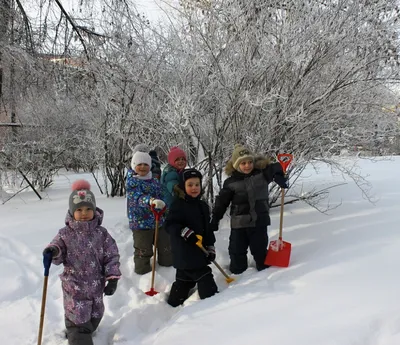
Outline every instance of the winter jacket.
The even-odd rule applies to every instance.
[[[253,171],[248,175],[234,169],[231,161],[228,162],[224,172],[229,176],[224,182],[223,187],[216,198],[214,208],[212,214],[212,229],[216,232],[220,220],[224,215],[229,205],[231,204],[230,212],[231,228],[234,229],[254,227],[265,227],[270,225],[268,198],[268,185],[273,179],[276,174],[283,175],[282,169],[280,163],[270,163],[268,159],[259,156],[255,158]]]
[[[103,295],[106,280],[113,279],[119,279],[121,275],[118,248],[115,241],[105,228],[101,226],[103,218],[103,211],[97,207],[93,220],[85,222],[75,221],[68,211],[65,221],[66,226],[60,230],[48,246],[56,246],[59,250],[58,256],[53,257],[52,263],[56,265],[63,264],[64,268],[63,272],[60,276],[64,295],[64,303],[65,315],[67,319],[76,324],[81,324],[87,322],[92,318],[101,318],[104,312]]]
[[[189,243],[181,236],[181,232],[186,226],[197,234],[203,237],[202,243],[204,247],[213,246],[215,242],[215,237],[209,226],[210,218],[210,211],[207,203],[197,198],[193,198],[187,195],[184,199],[176,197],[172,203],[167,217],[165,226],[166,230],[170,235],[172,252],[173,252],[173,264],[176,269],[197,269],[207,266],[208,262],[204,253],[195,245]]]
[[[156,152],[153,150],[149,152],[150,157],[151,155],[152,164],[151,171],[153,175],[153,177],[157,178],[159,181],[161,177],[161,164],[158,157]]]
[[[169,164],[167,164],[167,165],[164,169],[161,176],[161,184],[162,184],[165,201],[168,207],[171,205],[175,195],[173,189],[175,185],[179,185],[180,181],[179,173],[178,170]]]
[[[127,201],[129,224],[131,230],[141,230],[154,229],[155,225],[155,218],[150,206],[150,199],[152,198],[164,200],[160,183],[157,178],[152,178],[144,180],[139,178],[128,171],[126,188],[127,192]],[[161,217],[159,225],[162,226],[164,221],[164,217]]]

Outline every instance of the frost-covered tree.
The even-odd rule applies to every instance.
[[[397,103],[395,88],[398,81],[398,6],[395,0],[356,1],[346,0],[328,1],[217,0],[205,1],[183,0],[167,22],[156,24],[144,18],[130,1],[103,0],[99,2],[82,2],[69,13],[58,1],[45,4],[37,18],[28,20],[19,8],[19,22],[31,30],[18,30],[19,38],[4,56],[17,67],[13,76],[19,91],[14,94],[16,114],[24,126],[6,145],[4,152],[18,152],[19,162],[31,171],[31,156],[22,154],[27,146],[42,157],[40,169],[65,166],[93,171],[100,166],[108,182],[106,193],[111,196],[124,195],[126,168],[129,164],[131,148],[140,142],[158,150],[164,160],[170,146],[180,144],[189,154],[189,163],[202,169],[207,175],[207,195],[210,201],[214,199],[213,178],[222,183],[222,169],[236,142],[247,143],[253,150],[273,157],[280,152],[290,152],[295,155],[298,173],[312,159],[323,159],[357,179],[351,168],[337,164],[332,156],[361,145],[369,149],[379,144],[382,152],[398,135],[397,117],[386,109]],[[10,86],[4,94],[12,95]]]
[[[60,143],[64,138],[65,129],[62,125],[55,129],[64,115],[68,115],[68,111],[57,113],[57,105],[62,102],[63,93],[59,87],[60,80],[64,79],[63,86],[66,84],[61,68],[48,61],[55,56],[50,55],[51,51],[43,50],[44,42],[49,43],[49,36],[43,34],[47,29],[46,21],[40,22],[40,25],[36,25],[35,19],[27,15],[26,3],[19,1],[9,1],[5,0],[0,2],[0,112],[3,131],[1,133],[1,148],[2,152],[1,169],[12,169],[30,177],[35,185],[43,189],[51,183],[53,174],[60,168],[59,149],[60,145],[65,147],[66,143]]]
[[[138,143],[148,144],[150,148],[163,147],[165,130],[159,117],[159,113],[164,101],[163,95],[156,86],[159,85],[160,71],[165,65],[166,47],[163,37],[154,34],[147,20],[139,15],[133,4],[129,2],[122,3],[114,1],[104,2],[106,8],[112,8],[112,11],[103,11],[101,24],[97,30],[105,33],[106,39],[95,47],[96,58],[91,61],[89,67],[96,80],[94,84],[92,98],[98,110],[96,126],[99,148],[102,153],[101,166],[111,186],[107,193],[112,196],[123,196],[125,192],[125,185],[126,169],[129,165],[131,156],[131,149]]]
[[[169,90],[170,101],[165,116],[172,124],[193,137],[203,152],[210,152],[214,161],[208,162],[218,170],[229,156],[233,142],[245,142],[255,150],[272,156],[280,152],[290,152],[295,155],[298,164],[305,164],[311,159],[339,154],[342,149],[351,149],[367,136],[393,136],[399,128],[395,126],[378,126],[382,118],[391,123],[398,120],[383,112],[384,105],[397,103],[396,94],[392,92],[390,86],[398,83],[398,4],[395,0],[357,1],[348,0],[332,1],[265,1],[218,0],[203,2],[192,1],[192,6],[181,7],[179,24],[175,24],[176,31],[174,69],[174,87]],[[344,171],[351,175],[350,169],[343,167]]]

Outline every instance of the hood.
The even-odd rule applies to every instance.
[[[70,213],[68,210],[67,213],[65,220],[65,224],[73,229],[78,230],[84,231],[85,230],[92,230],[96,228],[98,226],[102,224],[104,213],[101,209],[97,207],[95,212],[94,217],[91,221],[84,222],[76,221]]]

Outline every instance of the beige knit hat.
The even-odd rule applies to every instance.
[[[242,161],[246,160],[250,160],[254,161],[254,156],[252,152],[241,144],[236,144],[233,152],[232,155],[231,161],[235,170],[239,170],[239,166]]]

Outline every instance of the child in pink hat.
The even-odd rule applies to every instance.
[[[96,207],[96,200],[94,194],[90,189],[90,183],[85,180],[77,180],[72,185],[72,192],[69,198],[69,208],[65,220],[65,225],[44,250],[42,254],[51,256],[53,264],[58,265],[62,264],[65,268],[60,276],[63,295],[66,334],[69,345],[84,344],[93,344],[92,335],[99,325],[103,316],[105,308],[102,295],[110,296],[114,294],[117,288],[117,283],[121,276],[119,251],[115,240],[102,225],[104,213],[100,208]]]
[[[179,173],[185,169],[187,163],[187,159],[186,154],[182,149],[177,146],[173,146],[170,150],[168,154],[168,164],[164,169],[160,180],[164,190],[164,200],[168,206],[170,206],[175,196],[180,196],[184,195],[184,191],[179,187]]]

